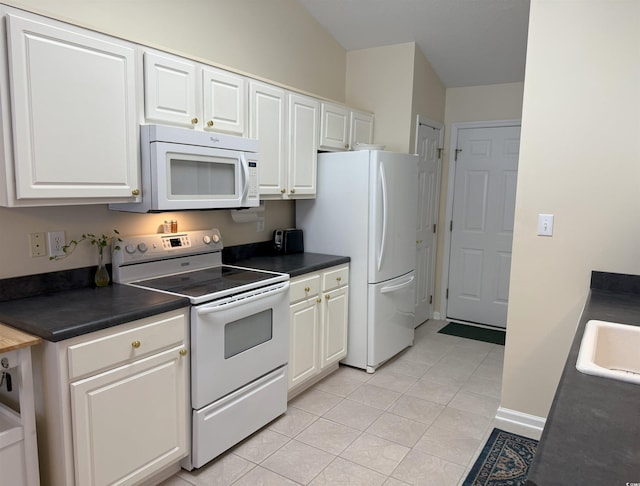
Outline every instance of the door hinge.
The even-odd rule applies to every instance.
[[[453,226],[453,222],[454,221],[450,220],[450,232],[452,232]]]
[[[433,232],[435,235],[436,231],[436,225],[434,222],[433,227]]]
[[[445,297],[447,300],[449,297],[449,290],[447,287]]]
[[[455,149],[455,152],[454,161],[458,162],[457,161],[458,155],[461,151],[462,153],[462,149]]]
[[[440,159],[442,158],[442,154],[444,149],[442,148],[437,148],[437,158]]]
[[[433,302],[433,297],[431,294],[429,297],[429,304],[432,304]]]

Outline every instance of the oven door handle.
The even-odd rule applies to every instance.
[[[250,296],[245,298],[235,298],[229,302],[217,305],[206,305],[198,306],[196,309],[198,315],[203,315],[221,311],[225,311],[252,302],[269,297],[272,297],[285,292],[289,289],[289,282],[284,282],[276,287]]]

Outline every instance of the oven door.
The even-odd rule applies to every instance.
[[[157,210],[206,209],[217,208],[234,208],[259,205],[257,189],[257,155],[238,151],[172,143],[152,142],[150,149],[151,182],[153,189],[153,207]]]
[[[197,410],[236,390],[279,367],[287,364],[289,349],[289,281],[192,307],[191,314],[191,335],[192,407]]]

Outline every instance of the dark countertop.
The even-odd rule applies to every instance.
[[[83,268],[0,280],[0,322],[49,341],[56,342],[153,315],[188,306],[188,298],[116,284],[97,289],[93,283],[94,267]],[[286,273],[292,277],[349,262],[350,258],[346,257],[309,253],[282,255],[273,255],[271,242],[260,243],[227,248],[223,255],[225,263],[258,269]]]
[[[285,273],[289,274],[292,278],[304,274],[321,270],[325,268],[351,262],[349,257],[320,254],[306,252],[284,255],[264,255],[245,258],[237,260],[229,264],[270,271]]]
[[[526,484],[530,486],[571,485],[610,486],[640,483],[640,385],[584,374],[578,371],[575,366],[586,322],[593,319],[630,324],[640,326],[640,276],[621,275],[593,271],[591,289],[574,338],[538,447]]]
[[[124,285],[114,284],[102,288],[88,287],[44,294],[0,302],[0,322],[50,341],[55,342],[179,308],[189,306],[189,299],[185,298]]]

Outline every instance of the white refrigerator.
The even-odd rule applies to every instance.
[[[315,200],[297,200],[296,205],[296,227],[304,230],[305,252],[350,256],[348,346],[347,356],[341,362],[372,372],[383,363],[413,343],[414,330],[418,156],[384,151],[363,150],[350,152],[324,153],[318,155],[317,196]]]

